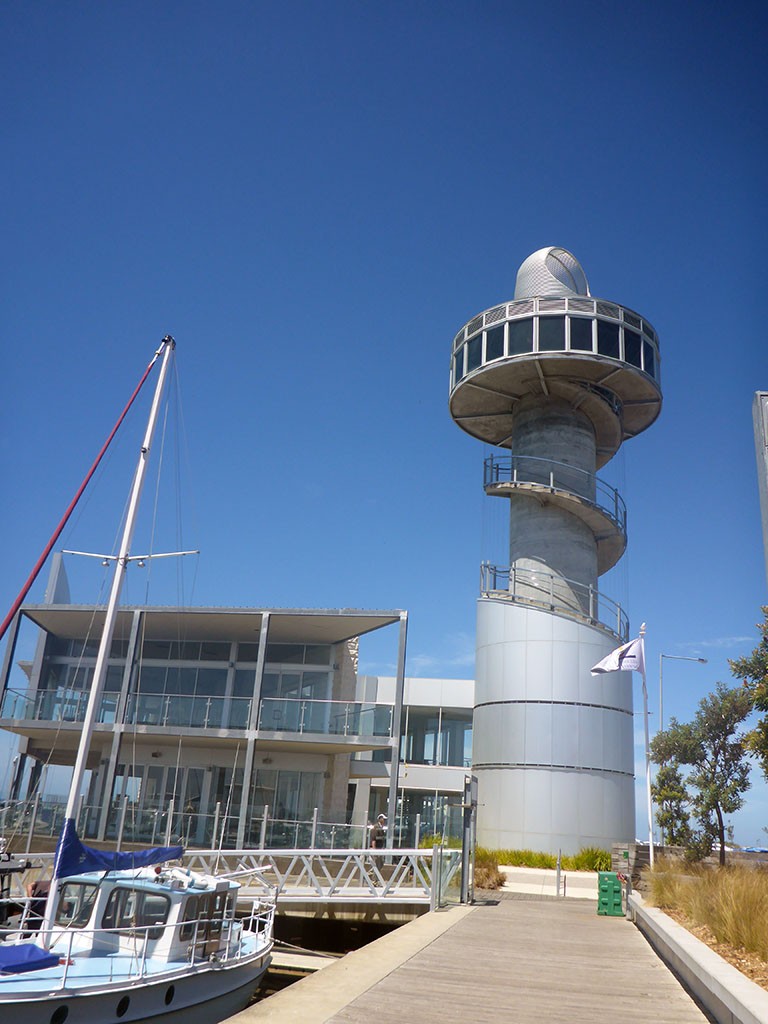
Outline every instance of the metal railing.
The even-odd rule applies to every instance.
[[[462,850],[434,847],[430,849],[351,850],[347,849],[203,850],[186,852],[182,859],[183,866],[194,871],[237,878],[241,885],[241,899],[256,899],[248,880],[254,879],[254,888],[263,893],[265,877],[276,892],[278,905],[294,902],[343,903],[362,902],[419,904],[435,909],[455,900],[459,887]],[[10,899],[15,905],[24,899],[25,885],[34,879],[52,877],[53,853],[34,854],[34,865],[25,872],[13,876]]]
[[[626,505],[616,489],[612,488],[594,474],[562,462],[529,456],[510,456],[498,457],[492,455],[484,461],[484,487],[488,488],[501,483],[524,484],[536,484],[569,494],[576,494],[606,514],[622,532],[626,534]]]
[[[627,641],[629,634],[628,617],[619,604],[599,593],[595,587],[542,571],[523,568],[493,565],[485,561],[481,566],[480,592],[484,596],[494,597],[529,606],[548,609],[571,618],[604,628],[621,640]]]
[[[148,970],[148,963],[154,952],[157,928],[162,927],[163,937],[170,931],[192,930],[192,935],[187,950],[189,963],[205,963],[211,959],[206,951],[209,937],[213,938],[213,929],[221,929],[216,959],[220,964],[233,963],[254,955],[254,950],[241,943],[244,929],[262,938],[265,952],[270,948],[275,905],[254,898],[242,921],[235,919],[233,911],[221,917],[202,916],[192,921],[183,921],[173,924],[157,923],[93,929],[71,928],[54,924],[51,930],[52,951],[59,955],[63,970],[61,975],[49,978],[51,991],[67,988],[68,967],[75,962],[73,958],[78,952],[101,945],[108,938],[110,945],[125,943],[125,948],[119,948],[110,954],[114,980],[152,979],[177,972],[179,961],[168,962],[162,970]],[[0,899],[0,908],[16,910],[21,907],[21,913],[14,927],[20,936],[39,931],[39,920],[33,921],[30,911],[32,901],[23,896]],[[19,975],[0,975],[0,994],[4,982],[13,985]],[[116,969],[118,957],[124,960],[124,970]]]
[[[444,905],[451,887],[457,888],[461,865],[461,851],[436,847],[432,849],[351,850],[347,849],[322,850],[287,849],[283,850],[202,851],[186,854],[184,864],[196,871],[235,874],[247,889],[247,871],[265,875],[276,885],[278,903],[316,901],[327,903],[373,902],[429,904],[431,910]]]

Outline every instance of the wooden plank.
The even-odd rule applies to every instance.
[[[709,1020],[652,950],[638,930],[626,919],[597,916],[594,905],[583,901],[504,898],[495,905],[481,905],[328,1020],[338,1024],[401,1024],[405,1021],[431,1022],[541,1024],[564,1021],[568,1024],[649,1024],[701,1024]]]

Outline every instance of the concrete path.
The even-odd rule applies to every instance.
[[[556,870],[506,866],[500,866],[499,870],[506,878],[502,891],[509,891],[546,896],[558,896],[558,882]],[[589,899],[596,903],[598,895],[598,872],[574,871],[562,871],[560,878],[561,894],[568,898]]]
[[[293,1024],[411,1024],[483,1024],[489,1022],[524,1024],[702,1024],[709,1019],[690,998],[633,925],[624,918],[598,917],[592,904],[584,900],[567,900],[503,893],[497,902],[428,914],[346,957],[320,972],[297,983],[232,1018],[236,1024],[260,1024],[265,1021]]]

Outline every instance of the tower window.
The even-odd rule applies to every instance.
[[[509,354],[513,355],[531,352],[533,348],[533,344],[532,319],[515,320],[509,323]]]
[[[620,358],[619,345],[619,329],[618,324],[611,323],[603,321],[598,321],[598,353],[615,358]]]
[[[454,357],[454,384],[458,383],[464,375],[463,369],[464,359],[464,347],[462,346],[456,353]]]
[[[504,355],[504,326],[502,325],[489,329],[486,333],[486,353],[485,362],[497,359]]]
[[[541,317],[539,320],[539,351],[561,351],[565,349],[565,317]]]
[[[625,361],[639,368],[641,367],[641,339],[639,334],[626,328],[624,330],[624,339]]]
[[[570,349],[577,350],[592,351],[593,346],[592,333],[592,319],[570,317]]]
[[[470,339],[467,345],[467,372],[470,372],[480,366],[482,359],[482,333]]]
[[[643,339],[643,359],[645,372],[654,377],[655,377],[655,355],[653,346]]]

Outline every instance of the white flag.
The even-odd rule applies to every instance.
[[[645,675],[644,640],[641,636],[614,650],[591,669],[591,674],[595,675],[617,671],[638,671]]]

